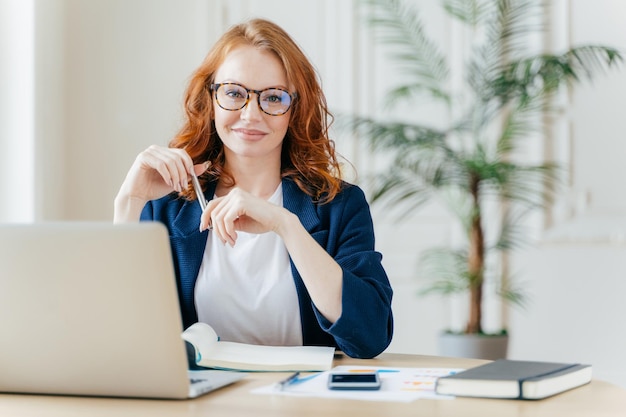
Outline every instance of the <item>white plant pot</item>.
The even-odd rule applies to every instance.
[[[484,359],[493,360],[506,358],[508,346],[508,335],[505,334],[491,335],[465,334],[441,333],[438,340],[439,354],[443,356]]]

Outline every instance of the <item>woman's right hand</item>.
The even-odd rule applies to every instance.
[[[201,164],[194,166],[191,158],[184,149],[163,147],[156,145],[152,145],[138,155],[130,169],[115,199],[114,216],[114,222],[138,221],[141,211],[147,202],[164,196],[174,191],[180,192],[188,186],[189,174],[193,168],[198,176],[206,170],[206,164]]]

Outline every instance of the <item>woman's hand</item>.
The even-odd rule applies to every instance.
[[[289,254],[301,276],[318,310],[330,321],[334,323],[342,315],[342,297],[343,271],[339,265],[313,238],[304,227],[297,216],[281,206],[276,205],[238,188],[233,188],[227,195],[210,200],[201,218],[200,229],[205,230],[210,226],[222,242],[234,246],[237,238],[237,231],[257,233],[275,232],[282,238]]]
[[[116,197],[114,218],[114,222],[137,221],[144,206],[148,201],[160,198],[174,191],[180,192],[188,186],[188,176],[193,168],[198,176],[208,168],[206,164],[193,165],[193,161],[184,149],[170,148],[152,145],[138,155],[130,169]]]
[[[285,209],[253,195],[239,188],[234,187],[224,196],[210,200],[201,218],[200,231],[211,227],[223,243],[233,246],[237,238],[237,231],[260,234],[272,231],[280,234],[280,227],[290,213]]]
[[[174,191],[180,192],[187,187],[188,175],[194,165],[186,150],[161,147],[156,145],[152,145],[138,155],[130,169],[122,187],[128,196],[146,201],[157,199]]]

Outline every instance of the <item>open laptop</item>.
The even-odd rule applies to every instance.
[[[191,398],[229,384],[244,377],[244,373],[212,370],[197,372],[189,371],[185,344],[181,337],[182,327],[168,234],[164,226],[158,223],[143,223],[116,225],[109,223],[75,222],[15,224],[0,225],[0,392],[154,398]]]

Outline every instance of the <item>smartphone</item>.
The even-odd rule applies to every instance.
[[[334,390],[378,390],[381,386],[381,382],[377,372],[368,372],[366,373],[333,373],[329,374],[328,387]]]

